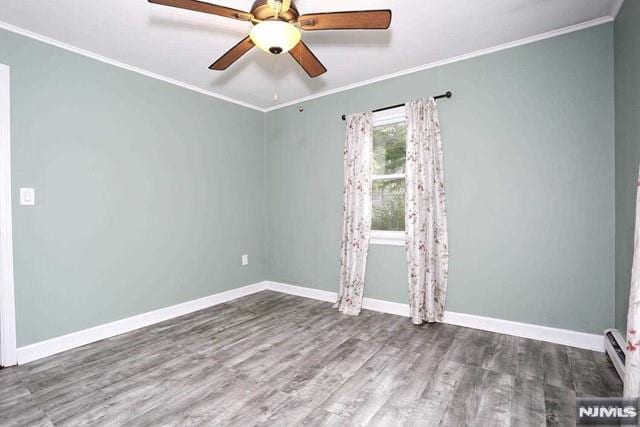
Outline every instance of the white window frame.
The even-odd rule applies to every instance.
[[[370,239],[370,244],[381,245],[405,246],[405,231],[371,230]],[[395,108],[373,113],[373,127],[388,125],[406,121],[406,111],[405,106]],[[406,178],[405,174],[394,174],[390,175],[371,175],[372,182],[381,179]]]

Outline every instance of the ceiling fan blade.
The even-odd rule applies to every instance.
[[[388,29],[390,25],[392,15],[391,10],[370,10],[366,11],[354,11],[307,14],[300,16],[298,20],[301,28],[308,31],[319,30],[342,30],[365,29]]]
[[[308,74],[312,78],[316,77],[326,72],[327,70],[324,66],[302,40],[296,46],[289,51],[290,54]]]
[[[255,46],[251,40],[249,36],[240,41],[217,60],[213,64],[209,66],[209,69],[214,70],[225,70],[231,65],[235,62],[247,52]]]
[[[252,14],[235,9],[195,0],[148,0],[150,3],[173,7],[211,14],[225,17],[245,21],[249,21],[253,18]]]

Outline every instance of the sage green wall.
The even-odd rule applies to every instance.
[[[602,26],[305,102],[303,114],[295,106],[264,114],[176,87],[4,31],[0,31],[0,63],[11,66],[15,274],[18,346],[24,345],[239,286],[267,279],[336,291],[342,210],[342,151],[345,130],[340,115],[453,89],[455,98],[440,103],[446,160],[451,256],[448,310],[597,333],[613,324],[614,298],[612,282],[614,277],[613,26]],[[406,302],[406,269],[402,247],[372,246],[365,295],[391,301]],[[17,206],[18,187],[36,187],[36,207]],[[238,259],[243,252],[250,254],[250,265],[242,268]]]
[[[18,346],[20,346],[259,281],[264,279],[264,178],[263,113],[218,100],[115,67],[5,31],[0,31],[0,62],[11,66],[11,87],[14,249]],[[17,206],[19,187],[36,187],[36,207]],[[240,267],[242,253],[250,254],[250,266]]]
[[[450,274],[447,310],[596,333],[614,324],[614,156],[613,25],[607,24],[582,31],[323,97],[304,103],[304,113],[295,106],[267,113],[265,124],[268,199],[267,206],[267,279],[332,291],[338,288],[338,263],[342,216],[342,156],[344,137],[343,113],[358,112],[451,90],[455,98],[439,102],[445,159],[450,238]],[[397,302],[407,302],[406,269],[403,247],[371,246],[364,295]]]
[[[616,327],[622,331],[626,330],[626,323],[633,250],[635,211],[635,203],[640,155],[640,1],[625,1],[615,23],[615,138],[616,252]]]

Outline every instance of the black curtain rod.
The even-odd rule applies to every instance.
[[[400,107],[405,106],[405,103],[401,103],[403,104],[399,104],[381,108],[372,111],[373,113],[387,110]],[[451,91],[447,91],[446,93],[432,97],[436,100],[446,98],[451,98],[453,94],[452,93]],[[346,120],[346,115],[342,114],[342,120]]]

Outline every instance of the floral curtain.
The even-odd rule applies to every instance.
[[[640,175],[637,182],[638,188],[636,198],[636,212],[635,227],[634,250],[628,313],[627,322],[627,353],[625,363],[624,396],[635,398],[640,397]]]
[[[406,190],[405,220],[406,226],[406,252],[408,267],[410,316],[413,323],[442,321],[447,287],[448,265],[448,239],[446,198],[444,182],[443,150],[441,140],[437,105],[433,98],[412,101],[407,105]]]
[[[361,310],[366,266],[371,226],[371,158],[373,126],[371,113],[348,115],[346,127],[346,139],[344,153],[344,215],[340,267],[340,289],[336,306],[340,312],[350,315],[358,315]]]

